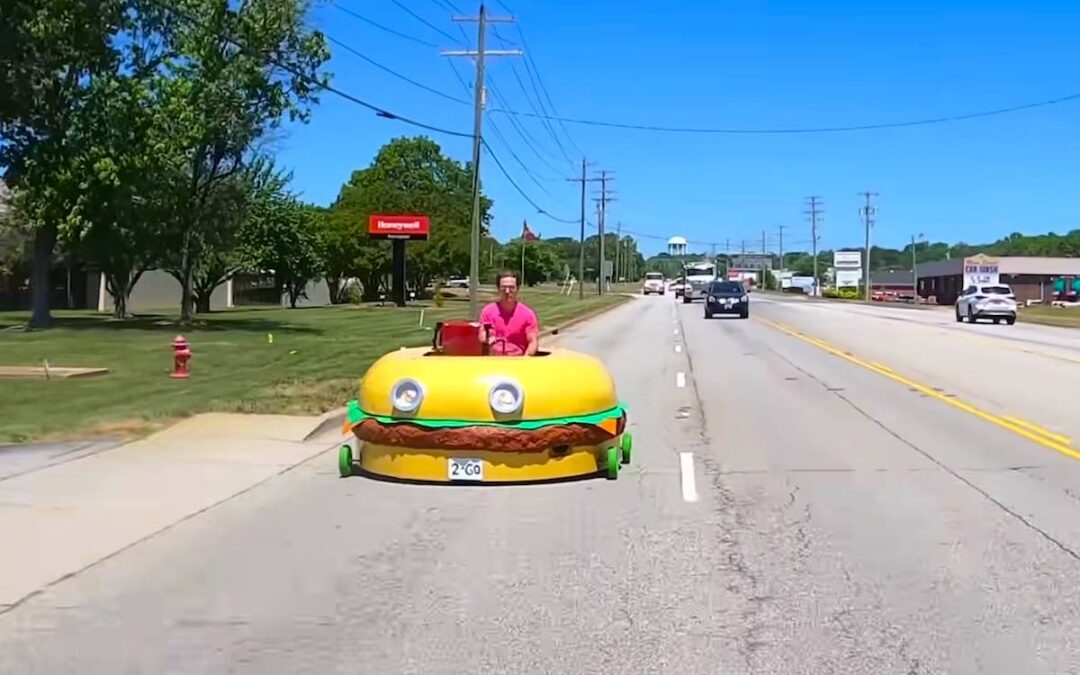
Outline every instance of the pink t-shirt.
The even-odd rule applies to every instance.
[[[514,356],[524,355],[529,343],[529,334],[539,330],[538,319],[534,311],[519,300],[511,311],[504,311],[497,302],[490,303],[483,308],[480,315],[480,323],[493,325],[492,334],[496,342],[491,346],[491,354]]]

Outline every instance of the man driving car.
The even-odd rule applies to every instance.
[[[502,271],[497,278],[499,301],[486,304],[481,311],[479,320],[482,325],[489,326],[490,330],[480,332],[480,340],[488,343],[491,355],[520,356],[531,356],[537,353],[539,345],[539,321],[534,311],[518,299],[519,281],[517,273],[510,271]]]

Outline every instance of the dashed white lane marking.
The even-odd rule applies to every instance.
[[[679,333],[679,329],[677,328],[675,328],[673,332],[673,334],[677,336]]]
[[[676,344],[674,348],[674,349],[676,353],[680,353],[682,348],[681,345],[677,344]]]
[[[685,373],[681,372],[677,372],[676,377],[676,385],[679,389],[685,387],[686,381],[685,377]]]
[[[696,502],[698,499],[694,469],[693,454],[689,452],[682,452],[680,455],[680,465],[682,496],[685,502]]]

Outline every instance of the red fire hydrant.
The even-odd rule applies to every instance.
[[[187,342],[183,336],[179,335],[173,339],[172,345],[174,360],[174,369],[170,376],[173,378],[181,379],[188,377],[190,372],[189,361],[192,356],[192,352]]]

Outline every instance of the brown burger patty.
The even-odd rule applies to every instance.
[[[475,426],[455,428],[429,428],[407,423],[382,424],[372,419],[365,419],[353,427],[354,434],[361,440],[376,444],[401,447],[461,450],[491,450],[525,452],[534,452],[560,446],[582,446],[597,445],[612,438],[614,434],[594,425],[575,423],[554,425],[531,430],[526,430],[493,426]],[[625,417],[619,417],[617,433],[621,433],[625,425]]]

